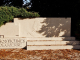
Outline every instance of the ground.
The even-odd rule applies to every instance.
[[[13,60],[17,59],[18,60],[80,60],[80,50],[66,49],[59,50],[61,49],[57,50],[33,50],[29,51],[31,50],[21,49],[0,49],[0,59],[3,60]]]

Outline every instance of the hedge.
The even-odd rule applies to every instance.
[[[27,10],[23,8],[19,8],[11,6],[12,7],[6,6],[0,6],[0,26],[1,26],[5,23],[3,22],[8,22],[13,20],[13,18],[17,17],[24,18],[28,18],[39,17],[40,15],[36,12],[31,12],[25,11]]]

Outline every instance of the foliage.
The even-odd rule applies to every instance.
[[[29,12],[24,9],[25,8],[21,8],[19,9],[20,15],[17,17],[27,18],[34,17],[38,17],[41,16],[37,13],[39,12]]]
[[[8,9],[9,8],[4,7],[0,7],[0,26],[4,24],[4,22],[8,22],[12,20],[13,18],[13,17]]]
[[[1,6],[0,9],[0,26],[4,24],[4,22],[8,22],[13,20],[13,18],[18,17],[23,18],[27,18],[31,17],[29,18],[34,17],[39,17],[40,15],[39,14],[35,12],[33,13],[34,12],[29,12],[27,11],[23,8],[19,8],[11,6],[12,7],[6,6]]]

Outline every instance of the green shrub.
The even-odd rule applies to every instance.
[[[19,13],[18,8],[11,6],[12,7],[5,6],[4,7],[0,7],[2,11],[3,12],[4,12],[9,15],[13,15],[15,17],[19,15]]]
[[[0,7],[0,26],[4,24],[4,22],[8,22],[13,19],[13,17],[6,7]]]
[[[16,17],[20,15],[19,9],[15,7],[11,6],[10,8],[9,6],[9,10],[12,15],[12,16]]]
[[[27,12],[26,9],[22,8],[19,9],[20,15],[18,16],[24,18],[28,18],[33,17],[31,18],[35,17],[39,17],[40,15],[38,13],[32,12]]]
[[[35,11],[34,16],[39,17],[41,16],[36,12]]]
[[[23,8],[20,8],[18,9],[19,13],[18,17],[26,17],[26,15],[27,11]]]
[[[8,22],[12,20],[13,18],[12,14],[11,16],[9,15],[4,15],[1,17],[0,15],[0,26],[4,24],[4,22]]]
[[[12,7],[6,6],[1,6],[0,9],[0,26],[4,24],[4,22],[8,22],[12,20],[13,20],[13,18],[17,17],[24,18],[28,18],[39,17],[40,15],[36,12],[27,12],[26,9],[22,8],[18,8],[11,6]]]

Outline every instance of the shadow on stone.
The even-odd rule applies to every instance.
[[[40,23],[43,24],[41,28],[42,29],[36,32],[40,33],[44,33],[42,34],[46,37],[55,37],[53,36],[58,37],[59,35],[59,34],[61,31],[65,33],[60,37],[68,37],[66,36],[70,35],[70,27],[69,29],[67,25],[70,25],[69,21],[70,22],[69,20],[65,20],[64,18],[59,19],[61,18],[53,18],[55,19],[51,18],[48,18],[46,19],[42,22]],[[67,19],[67,18],[66,17],[66,19]],[[45,24],[45,25],[44,26],[44,24]]]

